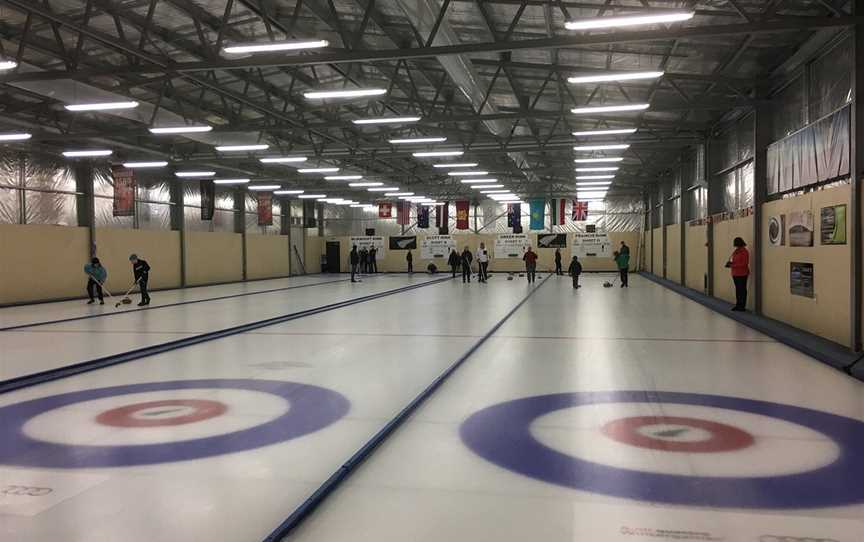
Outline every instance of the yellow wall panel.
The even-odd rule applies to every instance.
[[[96,228],[95,233],[96,252],[109,274],[106,286],[114,295],[123,294],[132,284],[134,280],[129,255],[134,253],[151,265],[148,286],[151,289],[179,288],[181,283],[180,242],[179,231],[140,230],[107,228]]]
[[[663,236],[663,227],[656,227],[652,232],[652,250],[653,272],[656,276],[664,277]]]
[[[284,277],[289,275],[289,246],[287,236],[275,235],[248,235],[246,251],[247,261],[247,279],[251,280],[267,278]]]
[[[242,234],[210,232],[186,232],[186,268],[188,285],[197,285],[236,281],[242,280]]]
[[[672,224],[666,226],[666,278],[677,283],[681,282],[681,224]]]
[[[685,236],[686,247],[685,278],[686,286],[703,293],[707,293],[705,286],[706,277],[708,266],[707,225],[685,225],[683,229]]]

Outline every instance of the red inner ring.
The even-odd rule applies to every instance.
[[[756,439],[750,434],[735,427],[717,422],[692,418],[678,417],[664,417],[645,416],[619,419],[608,423],[601,428],[602,432],[607,436],[619,442],[626,444],[644,448],[667,451],[701,453],[713,453],[739,450],[753,445]],[[687,442],[666,440],[642,434],[638,430],[644,426],[661,424],[678,425],[702,429],[711,434],[711,438],[701,441]]]
[[[177,399],[138,403],[109,410],[101,413],[94,419],[97,423],[110,426],[127,428],[132,427],[153,427],[174,426],[193,423],[219,416],[226,412],[228,408],[225,404],[216,401],[191,399],[187,400]],[[195,411],[185,415],[171,418],[153,419],[134,418],[134,414],[140,411],[159,407],[193,407]]]

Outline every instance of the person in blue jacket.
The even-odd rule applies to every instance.
[[[103,290],[102,286],[107,279],[107,270],[101,264],[100,260],[94,256],[90,262],[84,266],[84,271],[88,276],[87,290],[89,298],[88,304],[94,304],[97,294],[101,305],[104,304]]]

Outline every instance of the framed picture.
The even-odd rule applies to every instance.
[[[843,245],[847,244],[846,225],[847,206],[845,204],[821,208],[820,215],[820,239],[822,245]]]
[[[776,215],[769,217],[768,228],[768,234],[769,246],[777,247],[786,245],[786,215]]]
[[[814,268],[812,263],[796,262],[790,262],[790,294],[800,296],[814,298]]]
[[[813,213],[809,210],[793,212],[789,214],[789,246],[794,247],[813,247],[814,225]]]

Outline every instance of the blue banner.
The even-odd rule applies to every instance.
[[[530,230],[543,230],[545,227],[545,199],[533,199],[529,201],[530,209]]]

